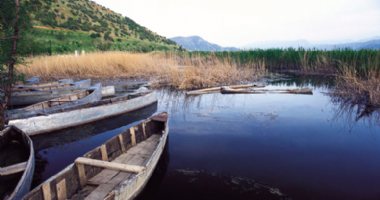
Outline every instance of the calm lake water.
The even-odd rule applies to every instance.
[[[47,137],[34,138],[38,160],[34,183],[36,185],[63,169],[75,159],[115,135],[121,129],[125,129],[156,112],[166,111],[170,113],[170,129],[168,145],[159,165],[147,187],[138,199],[313,199],[380,199],[380,125],[379,116],[376,112],[360,118],[355,106],[348,105],[332,99],[327,93],[332,83],[326,79],[305,78],[270,82],[270,88],[290,88],[304,86],[313,88],[314,95],[270,94],[243,94],[233,95],[211,94],[188,98],[183,94],[162,90],[156,91],[160,103],[139,111],[77,128],[57,132]]]

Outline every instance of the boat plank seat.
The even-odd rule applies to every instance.
[[[96,199],[104,199],[117,185],[126,180],[136,175],[136,173],[126,172],[118,170],[105,168],[99,173],[97,175],[86,181],[86,186],[77,194],[81,194],[81,197],[76,197],[80,199],[84,197],[89,200]],[[159,143],[160,135],[154,134],[147,139],[130,148],[126,153],[122,154],[109,163],[122,164],[126,163],[131,166],[146,166],[147,162]]]
[[[16,174],[17,173],[22,172],[26,169],[27,165],[27,162],[21,162],[23,163],[18,163],[10,166],[4,167],[0,167],[0,176],[7,176],[12,174]]]

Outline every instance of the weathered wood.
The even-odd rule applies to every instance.
[[[65,128],[76,126],[83,124],[92,122],[113,116],[118,115],[139,109],[157,102],[156,94],[150,93],[145,95],[131,99],[125,98],[115,97],[114,100],[103,100],[99,102],[98,106],[96,102],[92,107],[92,104],[83,106],[83,109],[78,109],[70,110],[66,112],[62,112],[46,115],[48,116],[37,116],[25,119],[10,120],[8,124],[13,125],[19,128],[31,136]]]
[[[57,192],[57,196],[58,200],[66,200],[67,198],[66,184],[66,180],[64,179],[61,180],[61,181],[57,183],[56,188]]]
[[[71,94],[65,95],[61,97],[54,99],[37,103],[23,108],[15,109],[7,111],[6,118],[9,120],[28,118],[40,115],[40,113],[47,114],[57,113],[65,109],[75,108],[95,102],[100,101],[102,97],[101,93],[102,85],[97,83],[95,86],[89,89],[83,90],[79,90]]]
[[[101,152],[102,160],[104,161],[108,161],[108,156],[107,149],[105,144],[103,144],[103,146],[102,144],[100,148]]]
[[[131,128],[130,128],[131,142],[131,143],[133,146],[136,145],[136,139],[135,128],[133,127]]]
[[[0,131],[0,148],[4,152],[8,152],[7,145],[12,141],[17,141],[21,145],[21,149],[25,149],[28,158],[20,160],[21,163],[16,164],[5,168],[5,174],[11,175],[15,173],[20,173],[21,175],[16,177],[11,181],[16,181],[17,185],[9,191],[8,196],[5,198],[8,200],[14,200],[21,199],[30,189],[32,181],[34,171],[35,161],[33,143],[29,136],[17,128],[15,127],[9,126]],[[3,199],[5,197],[0,196],[0,199]]]
[[[126,147],[125,149],[123,136],[121,133],[119,136],[118,134],[118,138],[120,145],[121,150],[123,153],[126,152]]]
[[[52,199],[51,195],[51,191],[50,184],[49,182],[42,185],[43,200],[50,200]]]
[[[124,164],[104,161],[80,157],[75,160],[75,164],[76,163],[98,167],[108,169],[121,171],[133,173],[139,173],[145,170],[145,167],[141,166]]]
[[[288,94],[302,94],[311,95],[313,94],[312,89],[306,88],[288,89],[245,89],[235,89],[228,87],[222,87],[221,89],[221,93],[224,94],[258,94],[269,93]]]
[[[25,170],[27,166],[27,162],[24,162],[16,164],[9,166],[1,168],[0,166],[0,176],[7,176],[13,174],[19,173]]]
[[[115,86],[105,86],[103,87],[102,88],[102,92],[101,90],[102,97],[110,97],[115,95],[116,93]]]
[[[86,178],[87,179],[84,185],[80,183],[81,171],[73,163],[58,174],[51,177],[43,184],[48,183],[56,187],[57,183],[62,180],[66,180],[67,199],[124,199],[128,200],[133,199],[140,193],[149,180],[156,166],[165,146],[168,134],[168,125],[167,121],[161,121],[164,119],[168,119],[167,112],[154,116],[144,121],[148,138],[143,137],[142,123],[135,126],[136,142],[136,146],[131,146],[130,130],[121,130],[120,134],[115,136],[103,144],[107,147],[109,162],[102,160],[101,147],[98,147],[87,153],[82,157],[78,158],[75,162],[77,166],[80,164],[84,166]],[[41,184],[23,198],[26,200],[31,200],[42,199]],[[52,189],[51,195],[55,200],[58,195],[58,190]],[[124,153],[120,144],[124,144],[126,150]],[[153,118],[160,119],[157,121],[151,119]],[[119,135],[122,135],[122,141]]]
[[[79,179],[81,187],[84,187],[86,183],[87,180],[86,179],[85,168],[83,164],[77,163],[76,165],[77,167]]]
[[[74,86],[67,87],[51,90],[46,90],[28,91],[24,91],[16,92],[12,93],[12,100],[13,98],[11,105],[16,106],[23,106],[30,105],[60,97],[67,95],[79,90],[84,89],[88,89],[91,85],[91,81],[89,78],[88,80],[84,80],[80,81],[74,83]]]
[[[143,135],[145,140],[147,137],[147,136],[145,128],[146,125],[144,121],[142,124]]]
[[[206,94],[216,92],[220,92],[220,91],[223,86],[219,86],[221,87],[215,87],[203,89],[195,90],[186,92],[186,95],[195,95]],[[264,87],[266,86],[255,84],[247,84],[243,85],[235,85],[227,86],[234,89],[247,88],[260,87]]]

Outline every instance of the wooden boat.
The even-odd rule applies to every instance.
[[[82,157],[76,159],[74,163],[69,166],[34,189],[23,198],[26,200],[34,200],[41,199],[45,200],[56,199],[60,200],[67,199],[120,199],[127,200],[135,198],[142,190],[149,180],[155,168],[164,149],[167,139],[169,131],[168,124],[168,113],[162,113],[152,117],[133,127],[122,132],[102,145],[87,153]]]
[[[139,109],[157,102],[156,95],[152,92],[149,93],[136,95],[131,96],[131,95],[124,96],[107,99],[84,105],[61,109],[60,112],[43,116],[37,116],[25,119],[10,120],[7,124],[13,125],[24,131],[26,133],[31,136],[65,128],[76,126],[87,123],[114,116]]]
[[[21,85],[17,85],[13,87],[13,91],[33,91],[44,90],[55,89],[64,87],[73,86],[75,85],[73,80],[71,79],[62,79],[57,81],[45,83],[37,83]]]
[[[90,87],[91,85],[91,81],[89,78],[88,80],[84,80],[80,81],[74,83],[74,86],[59,88],[60,89],[47,90],[25,91],[21,91],[12,93],[12,98],[11,105],[14,106],[23,106],[30,105],[60,97],[76,92],[80,89],[86,89]]]
[[[36,116],[49,114],[58,112],[63,109],[67,109],[71,107],[83,105],[101,100],[102,98],[102,85],[99,83],[89,89],[80,91],[58,98],[31,105],[31,106],[26,107],[18,109],[10,110],[6,112],[6,119],[8,120],[21,119]]]
[[[35,161],[34,154],[33,143],[29,136],[24,133],[20,130],[14,127],[7,127],[2,131],[0,132],[0,161],[0,182],[2,183],[0,186],[0,199],[15,200],[23,199],[21,198],[29,192],[31,186],[34,170]],[[1,155],[2,154],[7,154],[5,155]]]
[[[311,95],[313,94],[312,89],[306,88],[288,89],[245,89],[235,89],[228,87],[222,87],[220,91],[223,94],[261,94],[268,93],[287,94],[300,94]]]

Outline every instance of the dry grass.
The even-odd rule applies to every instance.
[[[338,77],[336,90],[339,95],[343,98],[357,104],[364,104],[373,106],[380,107],[380,72],[373,70],[369,71],[365,77],[359,76],[353,69],[345,68],[342,73],[342,75]]]
[[[143,54],[139,53],[111,52],[105,52],[103,53],[92,53],[76,57],[71,55],[43,56],[28,58],[25,65],[18,66],[18,71],[28,76],[39,76],[46,79],[51,79],[71,77],[76,77],[83,78],[87,77],[92,78],[142,78],[147,79],[179,89],[191,89],[238,83],[246,81],[252,81],[264,74],[265,70],[264,64],[253,64],[249,66],[238,66],[234,63],[227,60],[221,60],[214,57],[181,57],[174,54],[155,53]]]

